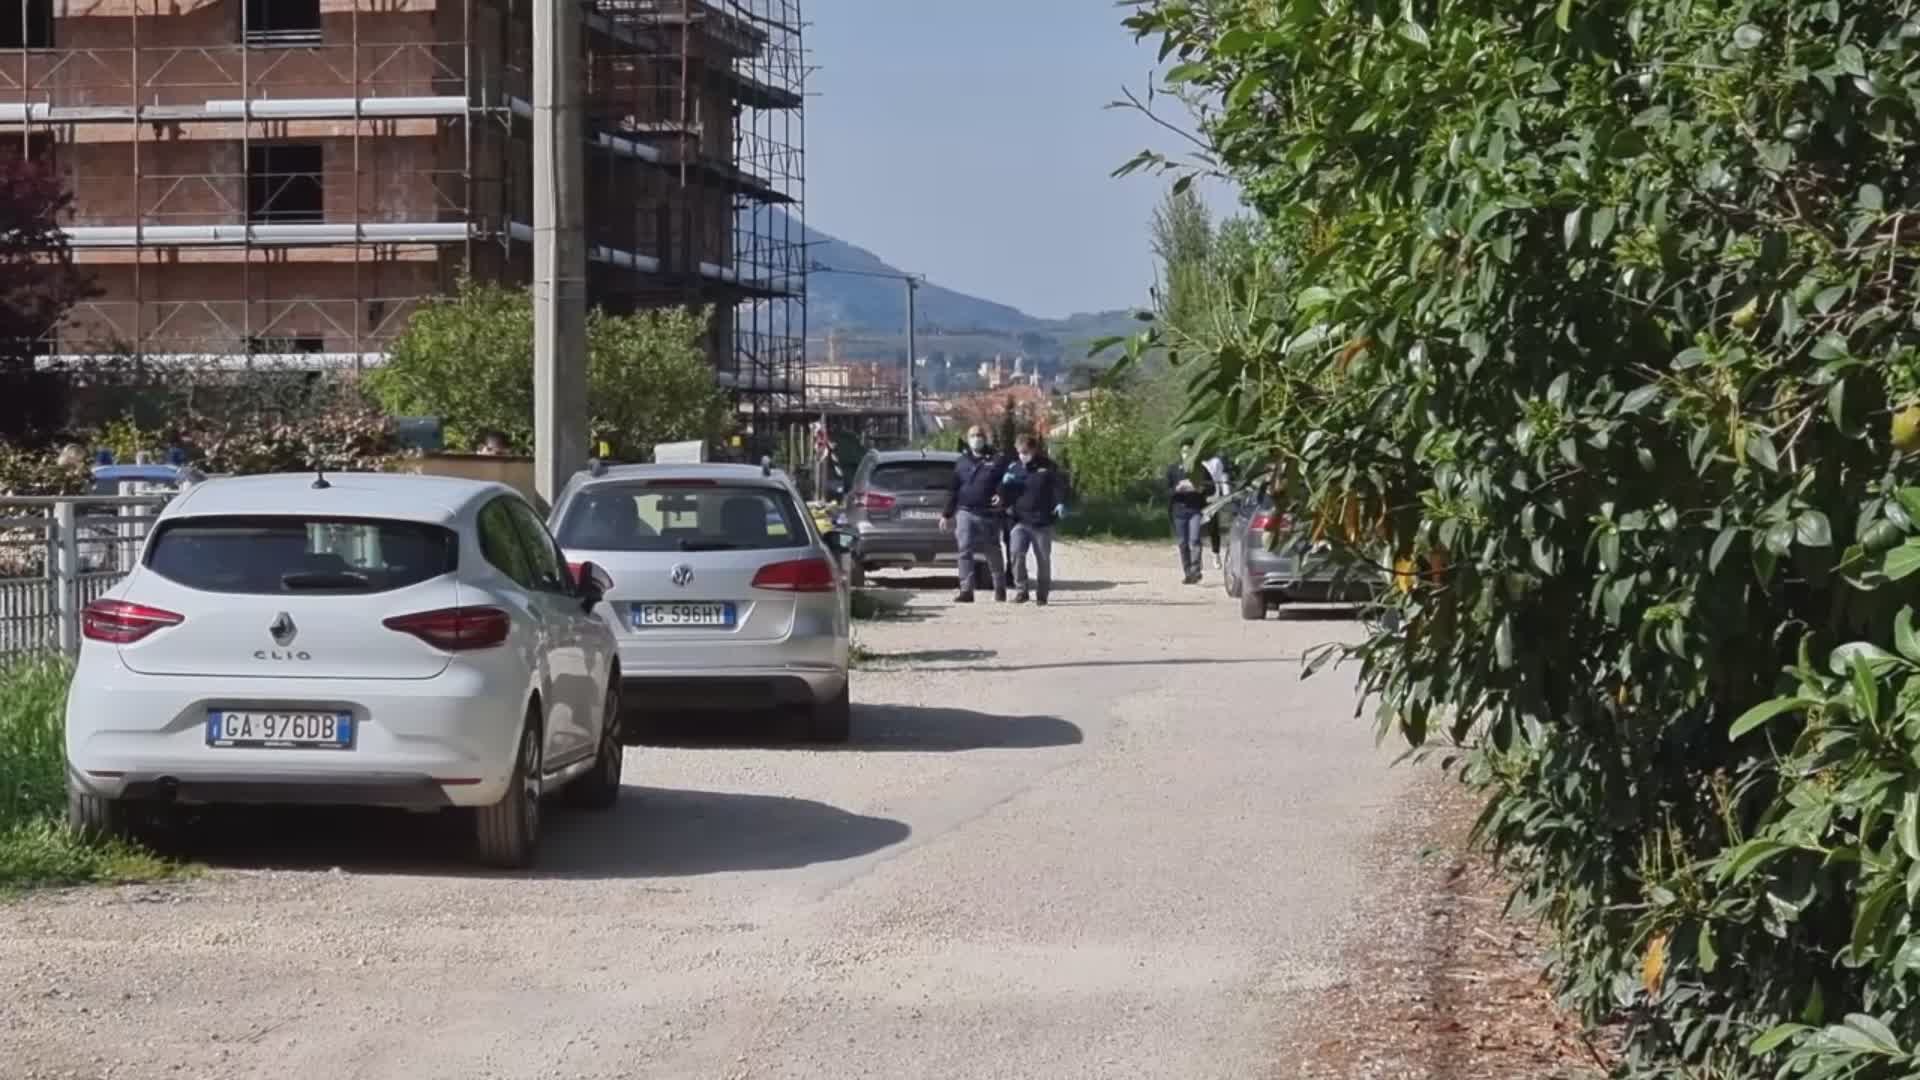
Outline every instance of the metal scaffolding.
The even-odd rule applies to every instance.
[[[676,303],[707,305],[714,311],[710,345],[719,381],[732,392],[756,453],[776,447],[779,424],[804,402],[806,253],[804,243],[804,53],[799,0],[586,0],[586,116],[591,155],[588,165],[588,204],[607,208],[590,222],[590,244],[614,257],[595,260],[594,295],[608,309],[627,310]]]
[[[18,43],[0,37],[0,146],[14,135],[23,154],[50,155],[75,197],[69,242],[102,289],[53,334],[46,351],[68,359],[110,356],[241,366],[362,367],[379,362],[416,307],[468,276],[525,283],[531,276],[531,14],[539,0],[370,0],[293,3],[276,0],[57,0],[51,9],[23,2]],[[714,310],[709,346],[719,383],[734,392],[753,447],[768,448],[804,401],[806,257],[803,236],[805,62],[799,0],[577,0],[583,5],[590,300],[614,312],[687,302]]]

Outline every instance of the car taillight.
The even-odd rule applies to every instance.
[[[888,511],[895,507],[897,500],[896,496],[873,492],[858,492],[855,496],[857,503],[863,508],[869,511]]]
[[[82,611],[82,629],[85,639],[119,645],[130,644],[141,640],[158,630],[184,623],[184,617],[175,613],[139,604],[110,600],[100,600],[87,605]]]
[[[458,607],[389,618],[382,623],[389,629],[411,635],[434,647],[451,652],[468,651],[493,647],[503,644],[508,638],[511,626],[510,618],[506,612],[493,607]]]
[[[825,592],[834,590],[835,584],[833,568],[826,559],[811,558],[766,565],[757,572],[752,582],[753,588],[797,592]]]
[[[583,575],[583,570],[587,564],[579,562],[568,562],[568,571],[569,579],[577,587],[584,586],[585,582]],[[611,578],[606,575],[604,568],[597,568],[597,575],[611,589]]]
[[[1284,533],[1290,531],[1292,527],[1292,515],[1282,514],[1277,515],[1266,513],[1259,513],[1254,516],[1251,522],[1251,530],[1261,532],[1271,531]]]

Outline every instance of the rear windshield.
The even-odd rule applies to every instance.
[[[458,564],[458,538],[450,529],[423,523],[387,520],[286,516],[232,517],[185,518],[161,524],[146,554],[146,568],[178,584],[208,592],[262,594],[370,594],[409,587],[454,571]]]
[[[810,541],[793,501],[783,492],[760,488],[729,486],[624,485],[593,489],[570,501],[556,534],[561,546],[570,549],[632,552],[758,550],[807,546]]]
[[[909,461],[904,462],[879,464],[874,468],[870,484],[873,489],[891,492],[945,491],[949,489],[955,473],[954,463],[946,461]]]

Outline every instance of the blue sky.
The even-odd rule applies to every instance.
[[[928,274],[936,283],[1051,317],[1144,303],[1153,272],[1146,224],[1164,181],[1140,176],[1110,180],[1111,171],[1145,146],[1174,151],[1174,138],[1135,114],[1102,108],[1127,85],[1143,90],[1155,56],[1119,24],[1124,13],[1110,0],[807,0],[807,44],[814,66],[807,109],[807,217],[809,224],[871,251],[903,270]],[[1210,200],[1225,209],[1232,199],[1215,191]]]

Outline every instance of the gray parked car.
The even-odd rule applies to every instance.
[[[1271,495],[1248,495],[1230,504],[1234,513],[1225,559],[1224,586],[1228,595],[1239,600],[1242,617],[1249,621],[1264,621],[1268,609],[1293,602],[1371,604],[1388,584],[1385,573],[1347,571],[1344,576],[1339,567],[1312,548],[1308,529],[1281,527],[1278,545],[1269,551],[1264,536],[1276,512]]]
[[[813,739],[843,743],[849,736],[850,617],[847,584],[838,562],[850,544],[841,532],[820,533],[787,475],[772,468],[727,464],[594,466],[571,480],[553,507],[550,526],[570,565],[592,564],[609,577],[598,610],[613,631],[630,716],[621,733],[628,742],[642,742],[654,720],[675,712],[780,707],[806,711]]]
[[[868,453],[855,472],[846,501],[846,528],[853,538],[853,549],[849,561],[849,578],[854,587],[863,585],[868,572],[886,569],[918,569],[954,566],[958,555],[954,536],[939,526],[950,492],[958,453],[914,450]]]

